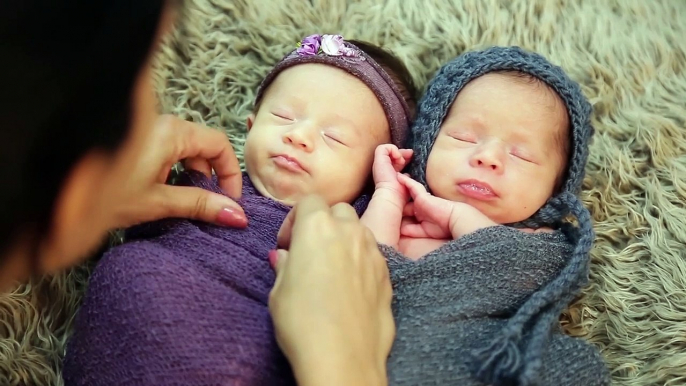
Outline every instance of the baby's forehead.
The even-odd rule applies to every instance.
[[[506,127],[524,137],[532,137],[547,143],[551,140],[556,147],[568,148],[569,118],[567,107],[563,100],[556,91],[542,80],[532,75],[517,71],[496,71],[477,77],[465,85],[456,96],[444,120],[442,130],[447,130],[457,127],[487,128],[494,124],[499,127]],[[508,125],[503,122],[513,123]]]
[[[548,112],[559,118],[561,123],[565,123],[568,119],[568,114],[567,107],[561,97],[552,87],[542,80],[530,74],[519,71],[495,71],[480,76],[467,83],[457,94],[449,111],[449,115],[457,113],[457,101],[461,99],[488,98],[488,94],[482,92],[485,88],[494,89],[508,89],[510,93],[522,94],[522,99],[517,99],[516,103],[532,104],[543,107]],[[483,102],[488,103],[488,99]]]
[[[563,100],[557,92],[552,87],[542,80],[530,74],[518,71],[503,71],[491,73],[496,75],[498,75],[511,82],[538,92],[541,97],[539,102],[543,102],[549,108],[552,110],[566,112],[567,109]]]
[[[480,87],[496,87],[518,86],[523,91],[533,92],[552,102],[559,102],[564,109],[564,103],[559,95],[554,89],[541,79],[533,75],[520,71],[508,70],[506,71],[494,71],[480,76],[468,82],[456,96],[456,98],[466,91]]]

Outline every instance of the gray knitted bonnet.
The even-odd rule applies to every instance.
[[[526,51],[518,47],[494,47],[485,50],[465,53],[441,68],[429,84],[426,92],[419,103],[417,117],[410,131],[410,146],[414,151],[413,161],[409,167],[410,174],[429,189],[426,180],[426,168],[428,157],[443,121],[457,95],[468,82],[485,74],[496,71],[519,71],[533,76],[541,80],[557,93],[565,104],[570,119],[570,155],[561,190],[530,218],[521,223],[511,225],[533,227],[552,226],[563,230],[574,245],[574,251],[560,275],[532,295],[510,319],[507,325],[489,346],[474,352],[473,371],[480,380],[493,385],[523,385],[536,384],[537,374],[541,367],[543,349],[564,308],[587,282],[590,250],[594,237],[590,215],[577,196],[581,189],[588,155],[588,146],[594,130],[590,122],[592,107],[582,93],[578,84],[569,78],[561,68],[552,64],[540,55]],[[563,220],[570,213],[577,219],[577,227]]]

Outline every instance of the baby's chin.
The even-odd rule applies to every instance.
[[[488,213],[484,213],[493,221],[497,223],[502,225],[513,224],[519,223],[528,219],[535,214],[538,209],[532,212],[528,211],[513,213],[513,211],[504,208],[493,214]]]
[[[250,175],[251,181],[258,192],[263,196],[274,200],[282,204],[289,206],[294,206],[300,199],[308,194],[309,190],[301,181],[296,181],[286,178],[262,178],[258,176]]]
[[[489,203],[465,199],[461,197],[452,198],[452,201],[465,203],[474,207],[495,223],[503,225],[518,223],[528,219],[539,209],[533,210],[535,211],[525,210],[513,211],[511,207],[506,206],[504,202],[493,202]]]

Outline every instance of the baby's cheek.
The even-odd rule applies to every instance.
[[[427,163],[427,173],[437,174],[438,173],[445,173],[447,170],[452,169],[459,164],[458,160],[459,156],[456,149],[444,149],[436,145],[433,150],[429,153]]]
[[[357,197],[370,180],[371,174],[372,161],[368,162],[364,158],[360,157],[355,160],[353,159],[347,161],[344,165],[340,165],[338,169],[338,173],[330,173],[331,178],[336,175],[336,181],[332,181],[329,185],[334,187],[331,189],[336,189],[345,201],[350,201]]]
[[[437,150],[431,153],[428,160],[425,173],[426,180],[432,190],[439,189],[441,185],[449,184],[451,180],[458,171],[459,173],[458,163],[449,157],[442,151]]]

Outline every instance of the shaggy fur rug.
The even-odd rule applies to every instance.
[[[579,82],[595,107],[594,123],[597,131],[592,147],[583,197],[594,218],[597,234],[590,285],[560,321],[569,333],[589,340],[602,351],[617,385],[686,385],[686,136],[686,1],[680,0],[465,0],[461,1],[353,0],[199,0],[189,3],[180,28],[159,53],[157,77],[163,110],[225,130],[233,141],[240,157],[245,133],[244,125],[259,81],[276,61],[305,35],[317,32],[331,32],[380,44],[402,57],[419,85],[423,86],[439,66],[464,51],[494,45],[518,45],[537,51],[563,67]],[[0,385],[60,385],[60,363],[71,324],[87,279],[87,265],[67,273],[23,286],[11,294],[0,297]]]

